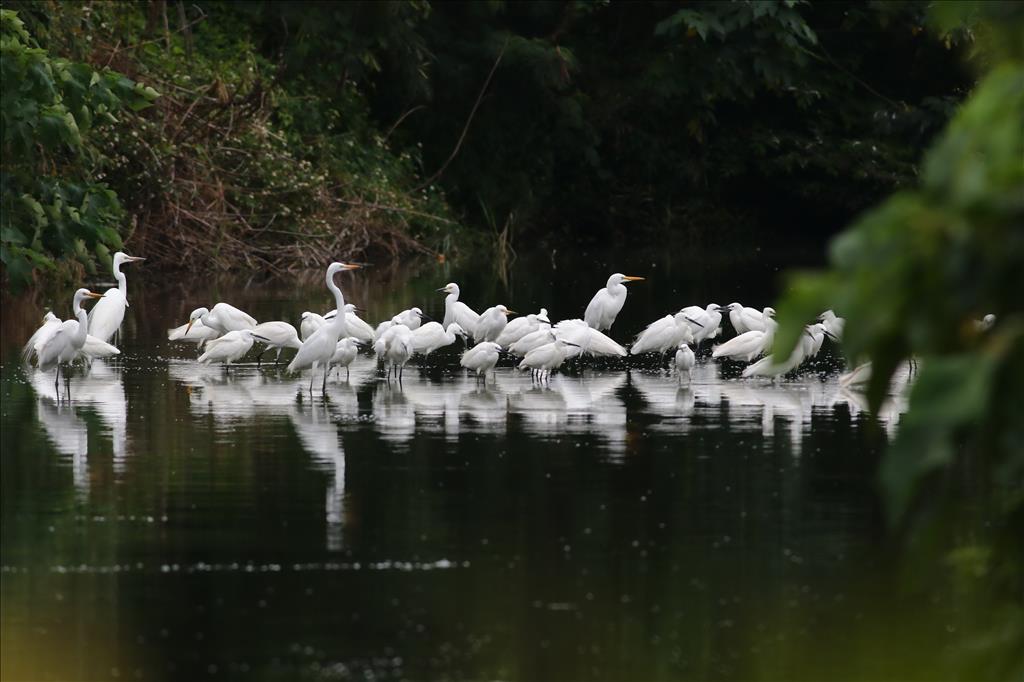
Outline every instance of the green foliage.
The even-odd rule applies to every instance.
[[[4,91],[0,106],[0,139],[4,148],[0,184],[0,256],[9,278],[16,286],[26,283],[35,267],[53,267],[55,258],[73,258],[92,268],[93,259],[121,246],[119,227],[125,217],[117,198],[107,185],[94,179],[107,160],[94,143],[95,130],[105,125],[118,123],[115,114],[126,107],[136,111],[145,108],[158,96],[155,91],[108,69],[96,70],[86,64],[55,58],[35,43],[15,11],[0,10],[0,66]]]

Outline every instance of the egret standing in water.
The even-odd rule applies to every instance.
[[[685,343],[680,343],[674,358],[674,362],[677,372],[677,376],[681,382],[684,378],[688,383],[691,379],[691,372],[696,363],[696,359],[693,350]]]
[[[343,294],[334,281],[335,274],[345,270],[359,269],[361,265],[333,262],[327,269],[325,279],[327,287],[334,296],[337,313],[335,317],[315,331],[306,339],[288,367],[288,371],[294,372],[308,368],[312,370],[309,390],[311,394],[313,382],[317,368],[322,367],[324,373],[322,390],[325,395],[328,369],[330,361],[336,350],[337,344],[345,328],[345,303]]]
[[[609,277],[605,287],[597,291],[587,307],[584,316],[584,320],[588,326],[599,331],[609,330],[626,301],[627,290],[623,282],[642,281],[644,277],[631,276],[615,273]]]
[[[554,342],[539,347],[527,353],[519,365],[519,369],[531,369],[535,378],[544,379],[549,377],[551,370],[560,367],[564,362],[571,348],[579,345],[559,338]]]
[[[501,348],[496,342],[483,341],[464,352],[460,360],[460,365],[465,368],[472,371],[476,371],[477,377],[484,376],[486,381],[486,372],[493,370],[498,361],[501,350]]]
[[[227,303],[220,302],[215,304],[212,310],[202,307],[195,309],[190,315],[190,320],[185,330],[185,336],[187,336],[193,324],[200,321],[207,327],[212,329],[222,335],[232,331],[239,331],[247,329],[253,329],[258,323],[254,318],[243,311]]]
[[[277,353],[275,359],[275,365],[279,361],[282,351],[286,348],[300,349],[302,345],[296,329],[291,324],[281,321],[271,321],[256,325],[253,330],[257,339],[266,345],[264,349],[257,357],[257,366],[259,366],[264,353],[272,348],[277,348]]]
[[[468,335],[458,323],[451,323],[445,330],[439,322],[431,321],[412,331],[412,337],[415,352],[423,355],[427,355],[436,350],[454,343],[458,337],[465,339]]]
[[[546,308],[541,308],[540,312],[536,314],[531,314],[509,321],[505,327],[499,335],[494,341],[504,348],[507,348],[527,335],[541,328],[542,324],[550,328],[550,322]]]
[[[495,341],[506,327],[507,323],[507,317],[516,313],[502,305],[497,305],[487,309],[480,315],[476,326],[473,330],[474,340],[478,342],[483,341]]]
[[[123,264],[144,261],[144,257],[131,256],[119,251],[113,257],[112,271],[119,287],[107,290],[100,301],[96,304],[88,314],[88,334],[103,342],[109,342],[121,326],[128,305],[127,298],[127,282],[126,275],[120,271]]]
[[[436,291],[445,293],[445,316],[442,324],[446,329],[451,323],[456,322],[464,329],[472,332],[476,327],[480,315],[463,302],[459,301],[460,289],[456,283],[450,283]]]
[[[232,362],[239,360],[252,348],[254,341],[258,340],[267,343],[267,339],[257,336],[251,329],[246,329],[229,332],[218,338],[207,341],[206,350],[198,359],[198,363],[207,364],[218,362],[224,362],[226,367]]]
[[[56,367],[55,391],[59,392],[60,365],[70,363],[85,344],[88,326],[88,316],[80,304],[87,298],[99,299],[104,296],[92,292],[85,288],[80,288],[74,293],[72,309],[76,319],[63,321],[48,338],[37,342],[35,349],[40,370],[45,371]],[[68,377],[65,370],[65,386],[69,393]]]

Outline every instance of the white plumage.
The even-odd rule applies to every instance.
[[[560,367],[568,356],[569,351],[576,345],[563,339],[559,339],[554,342],[541,346],[530,351],[519,364],[519,369],[530,369],[543,375],[550,374],[551,370]]]
[[[318,329],[326,323],[326,317],[313,312],[306,311],[301,314],[300,326],[299,330],[303,341],[307,339]],[[336,310],[331,312],[336,314]]]
[[[679,312],[674,315],[668,315],[653,322],[638,335],[630,350],[633,355],[652,352],[665,353],[682,344],[694,342],[693,336],[687,316],[683,312]]]
[[[358,354],[358,347],[355,339],[351,337],[347,337],[338,341],[335,351],[330,360],[331,366],[345,367],[348,376],[350,366]]]
[[[474,340],[478,342],[483,341],[495,341],[507,325],[507,316],[515,313],[509,310],[503,305],[497,305],[487,309],[481,314],[473,331]]]
[[[326,383],[329,365],[345,327],[345,302],[341,290],[334,282],[334,275],[342,270],[358,269],[359,265],[336,262],[330,264],[326,271],[325,280],[328,289],[335,298],[335,307],[338,312],[334,318],[316,330],[305,340],[288,367],[288,371],[293,372],[312,368],[309,391],[312,392],[312,383],[317,369],[322,368],[324,373],[323,382],[323,391],[326,392]]]
[[[145,260],[145,258],[131,256],[119,251],[113,256],[112,267],[113,274],[118,283],[118,288],[108,289],[103,296],[88,314],[88,334],[103,342],[108,342],[120,328],[128,305],[127,298],[127,282],[125,274],[120,271],[123,264]]]
[[[837,316],[833,310],[827,310],[818,317],[826,331],[838,340],[842,339],[845,326],[845,319]],[[995,317],[994,314],[991,318],[991,323],[994,323]]]
[[[222,362],[229,364],[243,357],[252,347],[255,340],[253,331],[248,329],[229,332],[206,343],[206,351],[198,359],[198,363],[209,364],[216,362]]]
[[[716,347],[711,355],[715,358],[726,357],[749,361],[770,350],[777,325],[776,321],[768,318],[768,331],[760,331],[754,330],[743,333]]]
[[[527,335],[538,330],[543,326],[549,327],[550,325],[546,309],[542,308],[538,314],[532,314],[509,321],[495,340],[500,346],[507,348]]]
[[[509,346],[509,351],[519,357],[523,357],[531,350],[538,347],[552,342],[556,340],[554,333],[550,326],[544,326],[534,332],[529,333]]]
[[[674,358],[674,362],[677,372],[679,378],[689,381],[691,377],[691,372],[696,362],[695,356],[691,348],[686,343],[681,343],[678,347]]]
[[[467,337],[466,333],[458,323],[451,323],[445,330],[440,323],[431,321],[412,331],[414,351],[420,354],[426,355],[440,348],[453,344],[458,336]]]
[[[64,321],[52,328],[54,332],[45,338],[38,339],[34,347],[39,368],[44,372],[56,367],[55,388],[59,381],[61,363],[70,363],[84,346],[87,335],[88,319],[87,314],[80,305],[87,298],[101,298],[102,296],[80,287],[73,296],[72,310],[77,319]],[[64,381],[67,385],[67,376]]]
[[[405,365],[414,353],[413,332],[403,324],[396,323],[387,330],[375,343],[374,349],[379,357],[389,365],[389,377],[393,369],[400,379]]]
[[[53,312],[47,312],[44,317],[43,325],[34,332],[23,348],[21,355],[23,362],[28,363],[35,352],[35,347],[39,342],[49,338],[60,326],[62,322]]]
[[[210,340],[221,336],[219,332],[203,324],[201,320],[197,319],[191,322],[168,330],[168,341],[181,341],[199,344],[197,348],[202,349],[205,343]]]
[[[761,376],[768,377],[775,377],[789,372],[797,368],[812,352],[814,344],[814,338],[809,328],[805,328],[804,333],[788,358],[778,363],[773,355],[768,355],[744,369],[742,373],[743,377]]]
[[[459,300],[460,292],[459,286],[455,283],[450,283],[436,291],[447,293],[445,300],[445,316],[442,324],[446,328],[453,322],[458,323],[463,329],[470,331],[475,329],[480,316],[467,305]]]
[[[375,339],[375,335],[374,328],[357,315],[358,308],[353,304],[349,303],[345,305],[346,319],[346,323],[348,335],[365,344],[372,344]],[[332,310],[323,317],[329,320],[337,314],[337,310]]]
[[[464,352],[460,360],[460,365],[472,371],[476,371],[477,375],[484,375],[495,367],[500,356],[501,346],[494,342],[483,341]]]
[[[721,333],[722,310],[717,304],[711,303],[702,309],[698,306],[688,306],[679,311],[685,314],[690,324],[694,343],[698,344],[707,339],[714,339]]]
[[[266,350],[277,348],[275,362],[280,358],[282,351],[286,348],[300,349],[302,345],[296,330],[291,324],[281,321],[269,321],[257,325],[252,329],[259,341],[268,347],[260,353],[258,361]]]
[[[623,282],[644,280],[642,277],[627,276],[616,272],[609,277],[605,287],[597,291],[585,310],[584,319],[587,325],[599,331],[610,329],[626,300],[627,292]]]
[[[204,307],[195,309],[190,315],[190,324],[200,321],[206,326],[222,334],[232,331],[251,330],[258,324],[254,318],[243,311],[227,303],[219,302],[210,310]]]
[[[570,358],[585,353],[592,355],[615,356],[624,357],[628,354],[625,348],[603,333],[589,326],[583,320],[575,319],[559,321],[554,327],[554,331],[556,338],[567,341],[569,345],[567,352]]]

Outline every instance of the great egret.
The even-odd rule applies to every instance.
[[[531,369],[535,378],[544,378],[550,376],[550,371],[559,367],[563,364],[571,348],[579,345],[560,338],[553,342],[539,347],[529,351],[519,364],[519,369]]]
[[[665,353],[677,347],[681,344],[687,344],[695,341],[690,326],[691,319],[684,312],[680,311],[673,315],[668,315],[653,322],[640,333],[631,347],[630,352],[635,355],[654,352]],[[700,323],[694,323],[700,329]]]
[[[50,311],[44,317],[44,324],[36,330],[22,349],[22,361],[29,363],[38,346],[52,337],[60,327],[63,322]],[[83,358],[86,362],[90,362],[95,359],[115,356],[120,354],[120,349],[87,333],[83,346],[76,354],[75,359]]]
[[[35,351],[35,347],[41,340],[48,339],[60,326],[62,322],[52,311],[48,311],[43,318],[43,325],[34,332],[23,348],[21,355],[23,362],[28,363]]]
[[[845,326],[845,318],[838,317],[833,310],[829,309],[822,313],[818,318],[825,328],[837,341],[842,339],[843,333]]]
[[[541,328],[541,325],[550,327],[550,322],[546,308],[541,308],[540,312],[536,314],[531,314],[508,321],[507,324],[494,341],[504,348],[507,348],[527,335]]]
[[[294,372],[308,368],[312,370],[309,390],[312,394],[312,386],[317,368],[322,366],[324,373],[322,390],[326,395],[326,384],[330,361],[336,350],[336,346],[345,328],[345,303],[343,294],[334,281],[335,274],[345,270],[359,269],[361,265],[333,262],[327,269],[325,277],[326,285],[335,298],[335,307],[338,312],[334,318],[315,331],[306,339],[288,367],[288,372]]]
[[[524,336],[519,340],[510,345],[509,352],[519,357],[523,357],[530,351],[540,346],[548,344],[556,340],[555,334],[550,326],[542,326],[541,328]]]
[[[455,343],[457,337],[467,338],[468,334],[458,323],[451,323],[445,330],[439,322],[431,321],[412,331],[413,346],[416,353],[427,355],[438,349]]]
[[[266,343],[266,339],[259,337],[250,329],[243,329],[229,332],[206,343],[206,350],[198,359],[198,363],[209,364],[216,362],[223,362],[228,365],[244,356],[252,347],[256,340]]]
[[[615,273],[609,277],[605,287],[597,291],[587,307],[584,315],[584,319],[587,325],[599,331],[610,329],[626,300],[627,290],[623,282],[642,281],[644,277],[631,276]]]
[[[696,361],[695,355],[687,343],[679,343],[674,359],[674,363],[680,380],[685,376],[688,382],[691,378],[691,373]]]
[[[724,357],[749,361],[770,350],[777,327],[777,323],[769,316],[767,320],[767,331],[754,330],[745,332],[716,347],[711,355],[715,358]]]
[[[481,314],[473,331],[474,340],[478,342],[483,341],[495,341],[507,325],[507,317],[516,313],[510,310],[503,305],[497,305],[487,309]]]
[[[206,326],[220,333],[225,334],[232,331],[251,330],[257,325],[257,321],[245,312],[227,303],[219,302],[210,310],[204,307],[197,308],[190,315],[190,320],[186,328],[186,337],[193,324],[200,321]]]
[[[330,365],[335,366],[346,368],[346,376],[350,377],[350,366],[358,354],[358,346],[356,340],[352,337],[346,337],[338,341],[336,345],[335,351],[330,360]]]
[[[286,348],[300,349],[302,345],[295,328],[291,324],[281,321],[271,321],[258,324],[252,330],[258,338],[256,338],[267,346],[257,357],[257,365],[259,365],[263,354],[271,348],[277,348],[277,353],[275,359],[275,365],[279,361],[282,351]]]
[[[460,365],[465,368],[472,371],[476,371],[478,377],[482,375],[486,376],[487,372],[493,370],[497,363],[501,352],[501,346],[495,342],[483,341],[464,352],[460,360]]]
[[[554,327],[554,333],[557,338],[567,341],[569,346],[568,357],[574,357],[583,353],[594,355],[626,357],[627,353],[625,348],[603,333],[589,326],[583,320],[575,319],[559,321]]]
[[[120,271],[123,264],[146,260],[144,257],[130,256],[118,250],[113,257],[112,268],[114,277],[118,283],[118,287],[107,290],[100,301],[92,309],[88,315],[88,334],[103,342],[109,342],[121,326],[128,303],[127,298],[127,284],[126,275]]]
[[[60,363],[69,364],[85,344],[88,326],[88,317],[86,311],[82,309],[81,304],[87,298],[100,299],[103,295],[94,293],[85,288],[80,288],[74,293],[72,309],[76,319],[63,321],[48,338],[37,341],[35,348],[39,369],[46,372],[56,366],[55,391],[59,391]],[[68,379],[65,371],[65,387],[68,388]]]
[[[168,341],[184,341],[198,344],[198,348],[201,350],[206,342],[220,336],[220,332],[204,325],[200,319],[190,321],[190,322],[168,330]]]
[[[446,329],[451,323],[456,322],[464,329],[470,331],[474,330],[479,319],[480,315],[463,302],[459,301],[460,289],[456,283],[450,283],[436,291],[446,293],[445,302],[445,316],[442,324]]]

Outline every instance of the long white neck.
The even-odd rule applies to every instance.
[[[345,302],[342,291],[333,281],[333,272],[326,278],[327,287],[334,295],[337,313],[329,322],[333,331],[339,335],[346,330],[346,319]]]
[[[78,327],[72,339],[72,345],[77,348],[81,348],[84,344],[88,331],[88,314],[81,306],[79,301],[76,297],[73,302],[73,313],[78,322]]]
[[[627,294],[627,288],[620,282],[616,282],[612,283],[609,283],[606,288],[610,295],[617,299],[621,298],[624,299]]]
[[[122,295],[127,299],[127,281],[126,276],[120,269],[121,263],[114,264],[113,272],[114,276],[118,283],[118,287]]]

